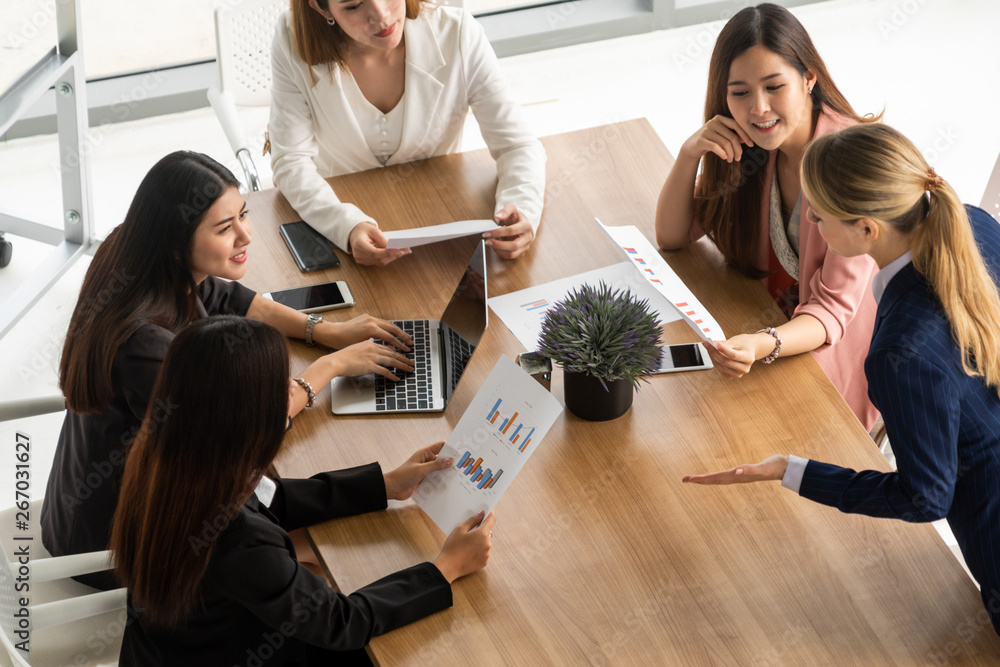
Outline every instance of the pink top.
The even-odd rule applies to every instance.
[[[878,412],[869,400],[864,366],[875,322],[876,304],[871,289],[871,281],[878,267],[868,254],[850,258],[841,257],[829,250],[817,227],[806,219],[808,203],[803,196],[799,235],[799,290],[800,302],[793,315],[808,314],[820,321],[826,330],[826,343],[812,352],[816,360],[861,422],[869,431],[877,420]],[[768,271],[770,190],[778,151],[771,151],[766,168],[760,220],[760,240],[755,267]],[[817,120],[814,137],[837,131],[855,123],[853,119],[835,114],[824,108]],[[696,218],[691,231],[692,242],[705,235]]]

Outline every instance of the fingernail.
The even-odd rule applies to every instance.
[[[483,238],[487,239],[492,237],[490,232],[487,232],[483,234]]]
[[[450,457],[446,459],[445,458],[445,463],[447,466],[451,466],[454,462],[454,459]]]
[[[734,474],[741,475],[744,473],[744,469],[742,468],[737,468]]]

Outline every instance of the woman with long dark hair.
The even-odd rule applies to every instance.
[[[953,188],[929,166],[918,149],[900,133],[884,125],[861,125],[815,140],[802,160],[802,185],[810,200],[809,219],[834,252],[849,258],[865,253],[880,266],[872,287],[878,306],[876,325],[865,365],[872,399],[883,415],[898,467],[895,473],[853,470],[793,456],[775,455],[758,464],[741,465],[724,472],[685,477],[684,481],[715,485],[776,479],[802,496],[847,512],[921,523],[947,518],[971,573],[980,584],[982,599],[996,632],[1000,633],[1000,438],[1000,226],[986,211],[963,205]]]
[[[236,282],[245,273],[250,234],[249,215],[233,174],[221,164],[200,153],[176,152],[161,159],[143,179],[124,220],[99,247],[88,270],[69,327],[60,364],[60,386],[66,398],[68,410],[59,439],[42,511],[42,539],[53,556],[105,550],[118,493],[118,485],[125,448],[139,431],[148,407],[152,412],[146,428],[155,428],[173,412],[173,402],[150,403],[150,393],[167,347],[176,333],[195,320],[214,314],[234,314],[268,322],[288,336],[313,340],[340,351],[322,356],[288,385],[290,415],[313,403],[315,393],[336,376],[376,372],[395,380],[388,368],[412,369],[404,355],[368,340],[377,337],[407,351],[410,339],[391,323],[365,315],[341,324],[324,322],[258,296]],[[103,588],[114,587],[113,578],[104,573],[81,577],[81,581]]]
[[[125,629],[121,665],[242,665],[254,654],[267,665],[365,664],[363,648],[369,639],[452,605],[451,581],[486,566],[495,516],[476,515],[449,535],[438,558],[389,575],[347,596],[337,592],[297,561],[292,540],[286,531],[335,518],[387,508],[387,499],[408,499],[428,472],[449,468],[453,460],[436,458],[443,442],[420,450],[399,468],[383,473],[378,463],[297,479],[279,479],[265,492],[259,482],[279,450],[287,422],[288,356],[282,334],[266,324],[226,315],[199,320],[178,334],[170,345],[152,399],[177,405],[168,419],[139,433],[128,454],[111,539],[119,579],[128,589],[133,620]]]
[[[354,205],[340,200],[324,178],[457,152],[470,108],[498,169],[494,216],[503,229],[484,233],[488,244],[501,258],[516,258],[527,250],[537,231],[543,208],[545,184],[545,150],[527,126],[522,110],[514,99],[483,29],[467,11],[419,0],[368,0],[348,3],[335,0],[291,0],[290,12],[278,18],[272,49],[272,102],[269,128],[274,182],[300,216],[363,264],[384,265],[408,253],[409,249],[389,249],[376,220]]]
[[[803,26],[787,9],[767,3],[738,11],[721,31],[710,61],[704,125],[684,143],[661,191],[656,213],[657,243],[664,249],[680,248],[706,234],[714,241],[729,265],[748,277],[761,279],[776,303],[775,312],[766,314],[760,324],[772,324],[784,314],[791,321],[706,346],[716,368],[728,377],[741,377],[759,360],[770,363],[779,357],[811,352],[861,422],[871,430],[878,416],[868,397],[862,365],[873,324],[875,306],[868,289],[875,266],[868,257],[843,258],[829,252],[823,238],[804,221],[808,203],[802,196],[798,173],[802,155],[810,140],[850,125],[871,121],[858,115],[837,88]]]

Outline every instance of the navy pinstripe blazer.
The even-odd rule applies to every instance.
[[[960,352],[952,337],[949,323],[929,284],[910,263],[891,279],[880,301],[871,346],[865,364],[871,401],[882,412],[898,466],[898,473],[859,472],[815,461],[808,462],[799,494],[846,512],[921,522],[947,518],[971,572],[980,583],[984,601],[996,631],[1000,634],[1000,400],[996,391],[963,372]],[[996,283],[1000,284],[1000,225],[983,210],[969,206],[968,213],[979,248]]]

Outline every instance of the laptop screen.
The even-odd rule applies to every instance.
[[[445,399],[450,398],[475,348],[479,343],[488,323],[486,266],[484,241],[480,241],[467,266],[464,273],[440,319],[444,338],[443,354],[445,358],[446,377],[445,388]]]

